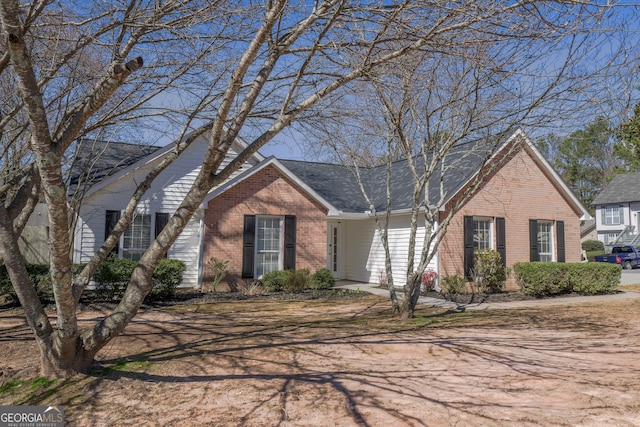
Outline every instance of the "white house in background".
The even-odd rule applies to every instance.
[[[617,174],[594,200],[592,204],[595,208],[597,238],[607,246],[611,246],[615,244],[640,244],[640,238],[640,196],[640,173]]]

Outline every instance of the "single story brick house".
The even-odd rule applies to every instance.
[[[168,257],[183,260],[187,266],[182,286],[199,288],[210,279],[209,262],[213,257],[228,262],[226,283],[249,282],[274,269],[308,268],[313,271],[326,266],[337,279],[377,283],[380,271],[384,269],[384,254],[370,209],[350,169],[342,165],[268,158],[255,154],[227,181],[210,192],[180,237],[169,250]],[[580,262],[580,222],[591,218],[586,210],[523,132],[518,129],[491,159],[500,164],[454,216],[430,268],[440,275],[465,274],[471,266],[474,250],[491,248],[500,251],[507,266],[522,261]],[[82,204],[75,235],[74,262],[83,262],[97,250],[125,205],[135,185],[172,147],[168,146],[141,157],[131,164],[107,176],[89,189]],[[133,224],[121,239],[117,252],[120,257],[138,258],[176,207],[197,172],[206,144],[204,137],[197,141],[157,178],[141,203]],[[409,226],[410,178],[401,161],[394,164],[392,212],[389,233],[395,285],[404,284]],[[447,161],[456,166],[441,176],[433,176],[442,186],[435,186],[433,200],[439,200],[441,187],[446,195],[440,209],[442,219],[458,195],[479,171],[482,156],[466,145],[450,153]],[[385,166],[360,171],[364,183],[378,209],[383,206]],[[230,159],[245,147],[243,141],[238,141],[229,154]],[[425,229],[419,228],[418,243]]]

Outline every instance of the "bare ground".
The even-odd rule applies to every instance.
[[[388,299],[365,295],[360,299],[331,301],[244,301],[144,309],[124,333],[103,349],[95,372],[52,383],[18,382],[15,378],[32,379],[38,375],[36,347],[19,308],[0,311],[0,384],[0,404],[39,404],[64,405],[68,426],[156,425],[161,426],[525,426],[551,425],[568,426],[640,426],[640,300],[513,310],[457,312],[421,308],[415,321],[402,324],[391,317]],[[87,323],[101,313],[91,310],[80,315]]]

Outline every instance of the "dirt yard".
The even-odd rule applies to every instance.
[[[403,325],[389,316],[389,302],[383,298],[367,296],[351,301],[239,301],[144,310],[117,340],[100,352],[100,364],[93,373],[55,382],[33,381],[37,374],[36,348],[19,309],[0,312],[0,391],[0,404],[41,404],[64,405],[67,426],[540,426],[640,426],[640,300],[529,309],[464,312],[448,312],[420,309],[417,320]],[[88,322],[100,315],[97,311],[81,315]]]

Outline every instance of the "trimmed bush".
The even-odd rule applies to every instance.
[[[52,299],[52,292],[51,279],[49,271],[49,266],[46,264],[28,264],[25,266],[31,282],[35,289],[37,294],[41,301],[46,301]],[[8,295],[15,301],[17,301],[17,295],[9,277],[6,266],[2,265],[0,268],[0,296],[4,295]]]
[[[92,279],[96,282],[95,292],[97,297],[109,300],[116,299],[120,299],[123,295],[134,268],[138,262],[127,259],[120,259],[114,256],[110,256],[99,266]]]
[[[588,262],[593,262],[595,256],[605,255],[607,253],[603,250],[600,250],[596,251],[587,251],[586,253],[586,257]]]
[[[517,283],[524,294],[536,297],[541,297],[571,292],[572,288],[567,271],[567,264],[563,263],[535,262],[524,262],[514,264],[514,271]]]
[[[275,270],[264,274],[260,280],[265,289],[269,292],[277,292],[282,291],[284,287],[285,271],[281,270]]]
[[[621,274],[621,268],[617,264],[601,263],[586,263],[582,264],[570,264],[569,274],[573,287],[573,291],[585,295],[591,295],[612,293],[616,288],[620,282]]]
[[[93,278],[96,283],[96,296],[110,300],[114,299],[120,299],[123,295],[137,262],[129,259],[121,259],[114,257],[110,257],[100,265]],[[161,259],[152,276],[153,283],[153,287],[146,299],[159,300],[174,297],[176,288],[182,283],[182,275],[186,267],[183,261],[167,259]]]
[[[308,268],[303,269],[293,270],[287,270],[284,277],[283,288],[284,291],[293,293],[301,291],[310,287],[311,276]]]
[[[582,250],[584,250],[588,252],[594,252],[599,251],[604,252],[604,243],[598,240],[587,240],[581,243]]]
[[[162,259],[156,268],[152,277],[154,285],[147,299],[160,300],[173,298],[177,288],[182,282],[182,277],[186,267],[183,261],[168,259]]]
[[[541,297],[573,292],[590,295],[594,294],[611,293],[619,283],[621,271],[620,265],[601,263],[595,264],[581,263],[523,262],[514,264],[514,270],[516,277],[516,281],[524,294],[536,297]]]
[[[132,272],[138,262],[135,261],[110,257],[100,265],[93,278],[96,283],[96,296],[110,300],[116,298],[121,298],[128,283]],[[176,288],[182,283],[182,275],[186,268],[184,263],[178,260],[162,259],[153,274],[152,278],[154,286],[147,298],[154,299],[164,299],[174,297]],[[52,300],[51,278],[49,271],[49,265],[43,264],[27,264],[26,267],[32,282],[41,300]],[[16,295],[6,270],[6,266],[0,266],[0,295],[8,294],[17,300]],[[85,264],[73,264],[72,269],[72,275],[78,274],[84,268]]]
[[[316,290],[327,289],[333,287],[335,283],[335,279],[329,269],[325,268],[321,268],[314,273],[311,278],[311,288]]]

